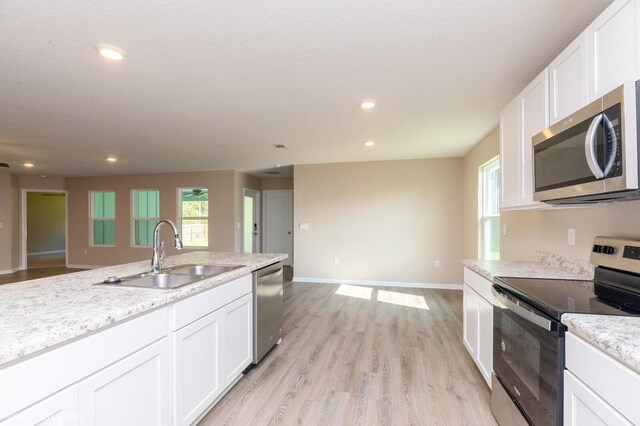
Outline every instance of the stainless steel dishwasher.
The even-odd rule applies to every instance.
[[[254,322],[253,326],[254,336],[254,345],[253,364],[257,364],[273,346],[280,343],[282,339],[283,295],[283,266],[281,262],[253,271],[254,316]]]

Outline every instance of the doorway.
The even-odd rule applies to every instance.
[[[286,253],[290,256],[283,263],[290,266],[293,264],[293,191],[289,190],[267,190],[263,191],[264,197],[264,251],[271,253]]]
[[[53,268],[66,266],[67,240],[67,202],[66,191],[56,190],[40,190],[22,189],[21,227],[22,231],[21,248],[21,269]]]
[[[243,188],[243,253],[256,253],[260,252],[260,195],[259,191],[247,188]]]

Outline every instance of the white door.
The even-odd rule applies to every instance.
[[[293,249],[293,194],[291,190],[268,190],[264,191],[264,224],[265,222],[264,252],[273,253],[286,253],[290,256],[283,263],[286,265],[292,265]]]
[[[243,253],[256,253],[260,252],[260,193],[255,190],[244,188],[243,193]]]

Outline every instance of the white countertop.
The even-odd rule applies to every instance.
[[[492,282],[495,277],[512,277],[533,278],[564,279],[589,280],[593,278],[593,269],[588,266],[574,266],[570,268],[563,268],[563,264],[550,264],[532,261],[507,261],[485,260],[463,260],[464,266],[483,276]]]
[[[640,374],[640,317],[594,315],[586,314],[564,314],[561,322],[568,327],[569,331],[595,346]]]
[[[184,264],[222,264],[247,266],[202,281],[172,290],[166,290],[100,286],[92,286],[110,276],[127,276],[148,271],[150,267],[149,260],[10,284],[0,285],[0,365],[32,353],[42,350],[139,314],[190,296],[248,274],[252,271],[287,258],[287,254],[276,254],[256,253],[252,254],[220,253],[199,251],[168,257],[162,267],[171,267]]]

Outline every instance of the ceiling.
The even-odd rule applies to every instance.
[[[260,175],[278,165],[461,156],[497,125],[500,110],[610,3],[612,0],[401,0],[310,1],[118,0],[90,1],[64,0],[2,0],[0,6],[0,162],[10,163],[12,172],[72,176],[232,169]],[[125,50],[127,57],[122,63],[110,62],[97,54],[95,45],[106,42]],[[359,103],[368,98],[378,102],[374,110],[360,110]],[[365,140],[376,141],[371,149],[362,145]],[[120,160],[112,164],[105,160],[111,154]],[[30,170],[21,165],[28,160],[36,165]]]

